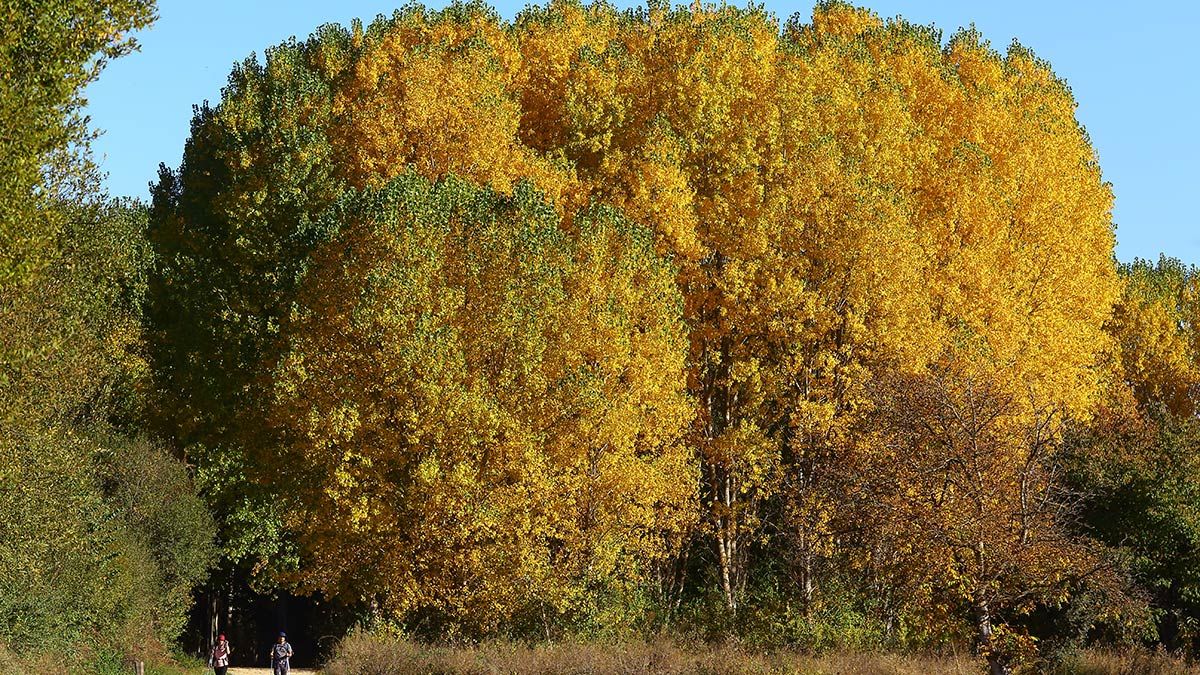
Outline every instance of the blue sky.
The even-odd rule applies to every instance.
[[[1052,63],[1057,73],[1068,81],[1079,103],[1078,115],[1097,148],[1106,179],[1115,185],[1118,259],[1157,258],[1160,252],[1200,265],[1200,62],[1195,40],[1200,27],[1200,3],[1180,0],[1153,3],[1011,0],[1004,2],[969,2],[946,0],[858,0],[884,17],[900,15],[915,23],[934,24],[948,36],[957,28],[972,23],[997,47],[1004,48],[1014,37]],[[177,167],[189,129],[192,105],[207,99],[216,103],[233,63],[293,35],[303,38],[321,23],[368,19],[401,6],[403,0],[204,0],[159,0],[159,22],[139,35],[142,51],[112,63],[87,93],[93,125],[106,131],[94,146],[111,194],[144,197],[161,161]],[[811,14],[812,2],[787,2],[767,1],[766,7],[780,17]],[[506,0],[496,6],[509,19],[525,5]],[[615,0],[620,7],[639,3]]]

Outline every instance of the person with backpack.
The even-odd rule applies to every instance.
[[[272,647],[270,653],[270,658],[272,667],[273,675],[288,675],[290,668],[290,659],[293,654],[293,649],[286,639],[286,633],[281,631],[276,642]]]
[[[214,671],[215,675],[226,675],[228,669],[231,652],[231,648],[224,634],[219,634],[215,643],[210,651],[210,656],[208,664]]]

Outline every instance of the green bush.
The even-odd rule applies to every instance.
[[[131,662],[130,658],[117,651],[107,650],[96,655],[76,669],[79,675],[129,675]],[[143,660],[146,675],[201,675],[211,672],[204,663],[196,659],[172,655],[170,659],[162,658],[147,662]]]
[[[98,473],[109,504],[122,519],[132,547],[142,552],[140,564],[146,569],[144,579],[149,588],[151,603],[147,610],[156,638],[164,644],[172,643],[183,629],[192,601],[192,589],[205,577],[210,566],[215,562],[214,523],[201,498],[197,496],[184,466],[145,438],[127,439],[109,436],[98,453],[99,462]]]
[[[0,638],[18,654],[46,652],[71,662],[92,658],[98,649],[110,643],[153,650],[177,637],[190,606],[190,589],[205,572],[211,559],[211,521],[190,487],[184,467],[148,443],[115,437],[91,438],[63,431],[27,432],[3,440],[4,461],[0,463],[0,481],[11,488],[0,492],[0,559]],[[88,458],[111,457],[97,468]]]
[[[92,481],[91,466],[75,451],[77,442],[63,433],[29,431],[3,439],[5,459],[0,464],[0,482],[8,487],[0,492],[0,539],[7,543],[0,550],[0,638],[19,654],[45,650],[66,658],[81,658],[91,635],[119,633],[128,613],[129,596],[124,589],[136,582],[131,555],[122,525]]]

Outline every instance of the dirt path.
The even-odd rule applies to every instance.
[[[268,667],[264,668],[232,667],[228,670],[228,675],[271,675],[272,669]],[[292,668],[289,674],[298,675],[315,675],[318,671],[310,669],[302,669]]]
[[[229,668],[229,675],[271,675],[271,668]],[[316,675],[317,671],[304,668],[294,668],[288,672],[297,675]]]

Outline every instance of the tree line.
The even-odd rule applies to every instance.
[[[1018,42],[999,53],[972,29],[951,35],[834,1],[782,23],[766,9],[656,3],[630,11],[564,0],[528,8],[509,22],[481,3],[405,8],[367,24],[327,25],[236,64],[218,104],[197,106],[181,166],[161,169],[149,205],[107,204],[85,232],[125,232],[121,241],[60,240],[54,254],[128,266],[97,281],[95,265],[61,265],[87,294],[115,294],[97,305],[105,350],[129,392],[72,404],[68,429],[101,415],[106,433],[71,457],[101,457],[114,438],[171,450],[152,461],[201,496],[209,511],[188,511],[189,533],[215,531],[219,555],[209,585],[239,577],[256,588],[320,594],[343,616],[432,638],[623,636],[664,630],[810,648],[975,646],[1000,673],[1090,641],[1157,642],[1186,652],[1196,649],[1195,405],[1197,400],[1196,271],[1174,260],[1115,262],[1111,195],[1067,84]],[[100,473],[88,480],[109,504],[128,498]],[[67,376],[37,389],[57,395],[82,381]],[[87,314],[61,298],[46,305],[74,319]],[[208,568],[201,536],[188,570]],[[53,435],[44,453],[72,447]],[[189,590],[198,575],[171,576]]]
[[[127,656],[161,662],[186,622],[194,589],[218,555],[213,544],[214,520],[167,441],[149,434],[145,419],[147,364],[143,351],[143,311],[154,254],[146,235],[148,209],[140,203],[106,197],[87,147],[94,136],[84,112],[83,88],[97,77],[106,63],[136,47],[127,35],[154,20],[154,3],[138,0],[96,3],[87,0],[19,1],[0,3],[0,162],[6,167],[0,180],[0,672],[65,672],[68,667],[119,668]]]

